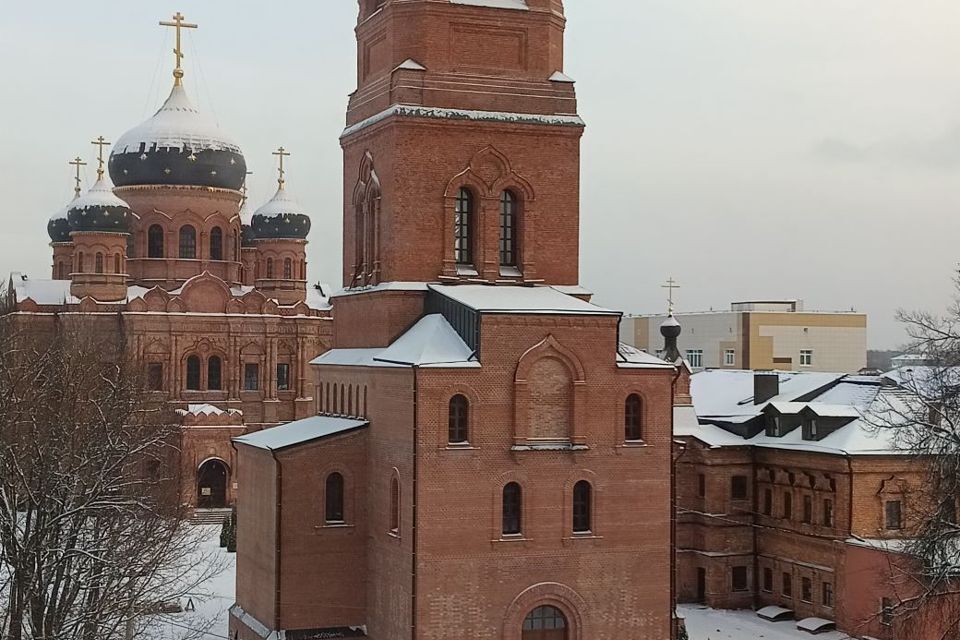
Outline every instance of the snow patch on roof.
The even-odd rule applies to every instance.
[[[561,71],[557,71],[550,76],[549,80],[554,82],[565,83],[575,83],[574,79]]]
[[[341,289],[331,294],[331,298],[350,296],[373,292],[388,291],[409,291],[426,292],[429,286],[423,282],[400,282],[387,282],[371,286]]]
[[[674,365],[635,347],[624,343],[620,343],[617,356],[617,366],[620,368],[674,368]]]
[[[295,199],[288,193],[284,186],[281,185],[273,197],[266,203],[257,209],[254,214],[256,216],[263,216],[269,218],[286,215],[299,215],[308,216],[306,209]]]
[[[484,7],[501,8],[520,10],[529,10],[525,0],[450,0],[451,4],[455,4]]]
[[[266,450],[275,451],[302,444],[333,435],[348,432],[368,425],[367,420],[324,416],[314,416],[235,438],[234,442]]]
[[[408,58],[394,69],[397,70],[410,70],[423,71],[427,69],[425,67],[411,58]]]
[[[105,172],[88,191],[79,198],[75,199],[68,208],[68,211],[76,210],[81,211],[87,210],[91,208],[108,207],[121,207],[129,209],[129,205],[113,193],[113,186]]]
[[[243,411],[236,409],[230,409],[224,410],[207,403],[201,403],[199,404],[189,404],[187,409],[177,409],[176,413],[180,415],[208,416],[213,415],[219,416],[227,414],[239,416],[243,415]]]
[[[547,314],[568,315],[619,315],[619,312],[603,308],[566,294],[562,293],[553,287],[545,286],[534,286],[444,285],[429,285],[429,288],[476,311],[491,313]]]

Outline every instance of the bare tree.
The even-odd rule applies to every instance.
[[[144,617],[164,610],[164,604],[196,591],[217,567],[197,560],[201,531],[188,525],[180,498],[177,422],[144,389],[140,365],[128,357],[120,317],[72,315],[53,319],[48,327],[34,326],[27,331],[9,316],[0,319],[0,639],[97,640],[132,637],[142,632]]]

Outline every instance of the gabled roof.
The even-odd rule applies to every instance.
[[[327,437],[347,433],[365,427],[369,424],[367,420],[326,416],[312,416],[312,417],[238,437],[232,440],[236,443],[271,451],[277,451],[301,445]]]
[[[620,368],[674,368],[674,365],[642,350],[624,343],[620,343],[618,348],[617,359],[617,366]]]
[[[515,314],[597,315],[621,315],[616,311],[606,309],[567,294],[549,286],[526,286],[508,285],[500,286],[478,285],[429,285],[430,289],[473,310],[485,313]]]

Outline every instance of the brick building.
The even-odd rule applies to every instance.
[[[332,332],[328,300],[322,289],[307,286],[305,245],[310,219],[287,193],[282,176],[276,196],[255,212],[243,204],[246,163],[238,145],[192,105],[183,85],[179,57],[171,94],[155,115],[119,138],[109,159],[109,177],[104,166],[104,138],[99,138],[100,158],[96,184],[83,194],[78,170],[76,198],[48,223],[52,252],[52,279],[38,279],[14,272],[8,286],[9,319],[27,332],[52,331],[62,317],[76,317],[97,325],[97,330],[125,337],[130,356],[141,361],[155,401],[169,404],[182,419],[180,458],[184,502],[201,507],[224,507],[234,500],[236,461],[230,438],[314,413],[313,386],[308,380],[307,362],[331,346]]]
[[[560,0],[361,1],[358,26],[358,88],[351,96],[344,134],[344,290],[333,297],[333,348],[315,360],[317,415],[235,440],[240,462],[237,603],[231,610],[231,635],[242,639],[368,637],[378,640],[455,638],[521,640],[670,638],[672,613],[671,514],[672,388],[678,373],[673,365],[618,343],[620,313],[593,305],[578,283],[579,145],[582,132],[572,80],[562,73],[564,14]]]
[[[884,639],[940,637],[934,624],[901,619],[892,612],[916,591],[907,573],[908,558],[901,553],[918,511],[924,470],[916,458],[898,450],[892,430],[876,430],[884,414],[904,410],[909,397],[893,378],[806,372],[758,372],[739,370],[707,370],[691,376],[691,403],[679,402],[675,409],[675,434],[683,443],[677,454],[677,601],[699,602],[715,608],[757,608],[761,616],[792,619],[813,628],[833,626],[854,636]]]

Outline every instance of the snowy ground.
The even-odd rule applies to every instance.
[[[229,554],[218,546],[221,527],[217,525],[206,525],[201,527],[206,541],[197,551],[198,562],[208,565],[213,564],[220,570],[218,574],[205,583],[200,591],[190,598],[195,610],[163,616],[151,622],[145,632],[145,636],[151,640],[221,640],[228,639],[228,609],[234,603],[235,589],[236,554]],[[180,601],[181,607],[187,608],[188,598]]]
[[[690,640],[752,640],[756,639],[777,640],[842,640],[850,638],[846,633],[830,632],[814,635],[798,630],[794,621],[772,623],[759,618],[753,611],[727,611],[710,609],[697,605],[679,605],[678,612],[685,620]]]

